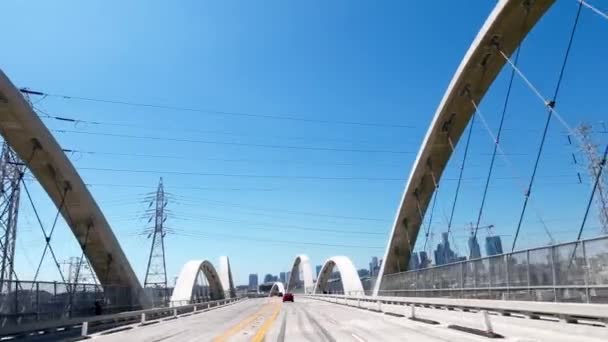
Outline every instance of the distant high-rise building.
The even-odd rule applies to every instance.
[[[469,260],[470,259],[476,259],[481,257],[481,253],[479,244],[477,239],[476,236],[470,236],[468,240],[468,245],[470,252]]]
[[[435,265],[441,265],[453,262],[456,260],[457,256],[455,252],[451,250],[450,245],[448,239],[448,233],[443,231],[442,236],[442,241],[438,244],[436,249],[434,253],[435,259]]]
[[[373,256],[369,265],[370,271],[370,276],[373,277],[377,276],[379,272],[380,266],[378,258],[374,256],[374,258]]]
[[[430,265],[430,261],[426,252],[427,251],[420,251],[419,254],[420,263],[419,264],[419,268],[426,268]]]
[[[285,284],[286,282],[286,272],[280,272],[279,276],[279,280],[283,283]]]
[[[249,285],[248,287],[250,291],[257,291],[258,287],[258,275],[256,274],[250,274],[249,277]]]
[[[420,268],[420,261],[417,252],[413,252],[410,257],[409,266],[408,270],[416,270]]]
[[[357,271],[359,278],[368,277],[370,276],[369,271],[368,269],[362,268]]]
[[[322,265],[316,265],[316,277],[318,278],[320,272],[322,268]]]
[[[278,278],[275,276],[271,274],[266,274],[264,278],[264,283],[268,283],[276,281]]]
[[[291,277],[291,273],[292,272],[288,271],[285,276],[286,277],[286,281],[285,285],[287,285],[288,282],[289,284]]]
[[[500,236],[487,236],[485,245],[486,251],[487,256],[491,256],[501,254],[503,254],[503,251],[502,244]]]

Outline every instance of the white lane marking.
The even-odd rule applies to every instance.
[[[352,337],[356,339],[357,341],[362,342],[367,342],[364,339],[353,333],[351,333]]]

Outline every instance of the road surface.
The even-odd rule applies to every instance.
[[[281,303],[280,298],[269,298],[249,299],[226,307],[172,320],[168,320],[145,326],[133,325],[131,329],[112,333],[100,333],[91,338],[97,342],[114,341],[136,342],[141,341],[157,342],[188,341],[350,341],[358,342],[369,341],[413,341],[417,342],[436,341],[488,341],[488,338],[447,328],[448,324],[456,324],[480,329],[481,323],[479,313],[468,313],[435,309],[417,308],[416,312],[418,316],[439,321],[439,325],[432,325],[382,313],[359,309],[312,299],[303,298],[296,295],[296,301],[292,303]],[[511,317],[492,316],[495,330],[504,335],[506,341],[608,341],[608,328],[586,325]],[[384,305],[381,310],[398,313],[405,313],[406,308],[402,306]],[[370,303],[368,308],[377,309],[376,305]]]

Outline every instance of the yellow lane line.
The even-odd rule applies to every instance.
[[[272,315],[268,318],[266,320],[257,332],[255,336],[253,337],[251,341],[254,342],[262,342],[267,332],[271,327],[280,312],[281,308],[281,303],[278,303],[278,305],[276,305],[275,310]]]
[[[263,315],[265,310],[269,308],[272,303],[266,303],[262,308],[251,315],[247,317],[232,327],[221,335],[214,338],[213,342],[221,342],[226,341],[230,337],[234,335],[243,329],[252,322],[260,316]]]

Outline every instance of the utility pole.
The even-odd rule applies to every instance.
[[[0,294],[7,294],[11,292],[13,288],[12,284],[14,272],[14,261],[17,227],[17,221],[19,205],[20,189],[20,181],[25,170],[25,165],[18,158],[6,142],[4,142],[0,156]]]
[[[164,190],[162,177],[161,176],[155,196],[151,198],[149,209],[154,205],[154,209],[149,210],[151,216],[148,222],[154,221],[154,227],[146,229],[146,232],[149,232],[148,238],[152,237],[152,241],[144,284],[144,287],[149,287],[167,289],[167,283],[164,238],[166,234],[164,224],[167,218],[166,211],[167,201]]]
[[[598,145],[593,142],[592,131],[592,126],[583,123],[576,128],[575,130],[581,144],[580,149],[587,160],[587,169],[591,179],[597,179],[602,157],[598,151]],[[605,171],[597,181],[597,192],[594,198],[598,211],[598,214],[601,227],[604,234],[608,234],[608,180],[607,174]]]

